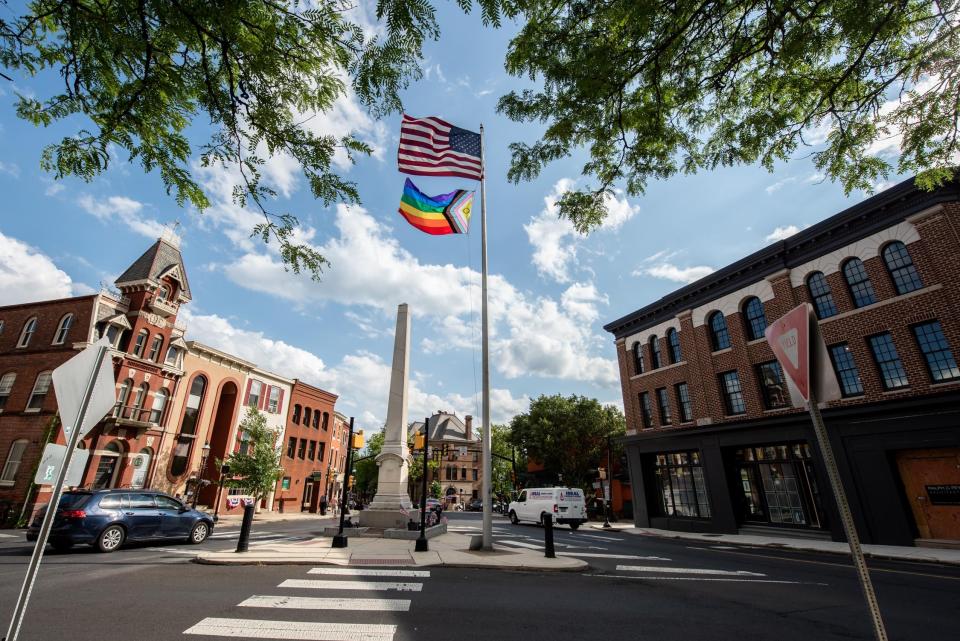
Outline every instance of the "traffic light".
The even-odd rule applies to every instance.
[[[353,435],[353,439],[352,448],[358,450],[362,449],[364,446],[364,435],[363,430],[359,430],[358,432]]]
[[[424,442],[425,438],[423,433],[416,433],[414,436],[414,450],[422,450],[424,447]]]
[[[353,474],[348,477],[348,489],[352,489],[354,487],[356,478]]]

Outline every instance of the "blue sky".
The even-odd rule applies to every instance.
[[[12,109],[14,90],[47,96],[59,79],[47,76],[0,83],[0,305],[91,292],[110,282],[152,242],[163,227],[179,220],[183,253],[194,296],[186,316],[188,337],[229,351],[281,374],[300,378],[340,393],[337,409],[376,430],[385,416],[396,305],[407,301],[413,314],[410,419],[441,409],[479,416],[480,364],[479,209],[470,236],[430,237],[407,225],[396,212],[404,178],[395,168],[400,115],[375,122],[347,96],[332,114],[313,119],[322,132],[349,129],[375,146],[376,154],[342,170],[359,184],[362,207],[324,206],[312,199],[295,165],[281,158],[270,163],[268,176],[281,195],[276,207],[296,214],[304,225],[303,237],[321,249],[333,263],[319,284],[283,271],[275,252],[248,238],[256,216],[231,204],[231,175],[224,170],[199,173],[214,206],[203,214],[178,207],[157,178],[117,159],[106,173],[89,184],[72,178],[56,183],[38,167],[42,147],[80,126],[79,119],[43,130],[16,119]],[[730,168],[653,183],[641,198],[618,196],[610,203],[614,214],[604,228],[584,239],[556,217],[552,199],[579,179],[582,155],[554,163],[535,181],[514,186],[506,181],[510,141],[536,139],[539,127],[514,123],[495,113],[498,96],[529,81],[507,76],[502,60],[513,26],[497,30],[483,28],[478,15],[464,16],[444,5],[440,11],[443,39],[427,46],[428,71],[404,96],[406,112],[416,116],[437,115],[465,129],[486,128],[491,324],[492,420],[501,422],[526,409],[529,399],[542,394],[575,393],[622,405],[612,340],[602,325],[796,230],[819,221],[864,198],[862,192],[844,196],[841,188],[816,174],[806,150],[771,174],[759,167]],[[477,185],[465,179],[413,178],[424,192],[436,194]]]

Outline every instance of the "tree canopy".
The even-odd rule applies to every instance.
[[[531,402],[529,411],[514,417],[510,425],[510,439],[530,461],[540,462],[548,472],[562,475],[564,485],[586,488],[596,475],[589,470],[605,464],[608,436],[617,437],[625,434],[625,419],[622,412],[615,407],[602,405],[597,400],[575,395],[566,397],[559,395],[541,396]]]
[[[281,453],[277,445],[278,434],[266,425],[266,417],[254,407],[249,407],[246,415],[239,427],[239,431],[245,434],[245,440],[248,444],[246,451],[233,453],[224,462],[230,466],[230,477],[225,483],[228,487],[239,488],[258,501],[274,489],[283,470],[280,465]]]
[[[385,431],[381,430],[368,438],[365,447],[361,453],[354,452],[353,467],[356,472],[356,485],[355,490],[361,494],[365,495],[374,493],[377,487],[378,481],[379,469],[376,463],[376,457],[382,450],[385,438]],[[345,474],[351,474],[348,469]]]
[[[930,189],[952,178],[960,149],[960,1],[712,0],[690,3],[648,0],[456,0],[463,12],[479,6],[484,23],[498,27],[506,17],[520,25],[505,58],[508,73],[531,80],[532,88],[508,93],[499,102],[499,111],[515,121],[544,123],[540,140],[512,143],[511,181],[532,180],[551,162],[587,150],[583,173],[591,182],[561,196],[558,209],[583,233],[603,223],[610,194],[619,187],[636,196],[653,179],[741,163],[759,163],[769,169],[811,143],[814,163],[827,179],[840,181],[846,190],[867,189],[893,171],[918,173],[918,185]],[[70,119],[80,127],[44,150],[39,163],[57,177],[76,176],[89,181],[107,169],[116,148],[148,172],[155,170],[177,202],[205,209],[210,203],[195,174],[197,167],[220,165],[238,173],[234,201],[264,215],[252,232],[266,242],[277,242],[284,265],[319,277],[327,263],[314,245],[297,240],[297,216],[273,209],[275,191],[261,179],[265,162],[284,154],[299,164],[315,197],[325,204],[359,202],[358,187],[334,168],[334,153],[345,152],[349,158],[370,153],[370,146],[349,133],[321,134],[309,125],[350,91],[376,117],[402,109],[401,92],[421,75],[424,42],[441,37],[434,6],[427,0],[377,0],[374,26],[352,0],[100,0],[32,0],[18,13],[2,0],[8,11],[0,20],[0,83],[47,72],[60,75],[62,86],[48,95],[19,94],[17,115],[41,127]],[[897,164],[875,152],[887,142],[899,147]],[[208,125],[209,139],[191,142]]]

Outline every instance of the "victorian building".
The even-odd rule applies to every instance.
[[[793,406],[782,372],[763,336],[767,325],[801,303],[813,305],[843,397],[825,404],[823,415],[863,542],[902,545],[960,545],[960,375],[956,350],[960,348],[960,284],[954,268],[960,258],[960,186],[955,182],[930,193],[916,189],[912,180],[893,187],[783,241],[778,242],[605,326],[615,338],[629,436],[625,440],[632,483],[635,523],[641,527],[724,533],[768,531],[841,540],[844,535],[807,412]]]
[[[459,505],[464,507],[471,501],[480,497],[482,477],[481,442],[472,432],[472,416],[468,415],[462,420],[453,413],[439,411],[428,419],[428,446],[439,466],[428,475],[428,482],[438,481],[441,485],[441,492],[445,509],[452,509]],[[420,421],[409,425],[409,434],[423,433],[424,423]],[[414,488],[412,495],[420,496],[421,488]],[[418,456],[419,452],[411,452],[411,456]]]

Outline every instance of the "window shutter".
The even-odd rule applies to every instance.
[[[268,409],[268,405],[271,386],[262,383],[261,388],[261,394],[259,400],[259,408],[261,411],[265,411]]]
[[[284,390],[280,387],[279,391],[277,411],[278,413],[282,413],[284,394]]]
[[[252,384],[252,379],[248,379],[248,384],[247,382],[246,390],[243,402],[243,405],[246,406],[249,404],[249,400]]]

